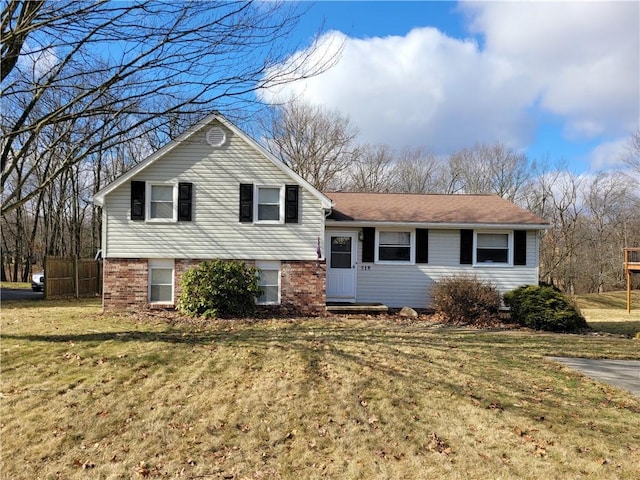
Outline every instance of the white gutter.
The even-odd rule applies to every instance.
[[[353,227],[357,228],[370,227],[401,227],[426,228],[449,229],[477,229],[481,228],[492,229],[512,229],[545,230],[551,228],[551,224],[530,224],[508,223],[456,223],[434,222],[388,222],[366,221],[332,220],[328,218],[325,222],[325,227]]]

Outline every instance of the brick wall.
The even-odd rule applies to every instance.
[[[283,261],[281,264],[281,308],[291,313],[308,314],[318,314],[325,311],[326,295],[325,281],[326,279],[326,265],[324,261]]]
[[[202,260],[192,259],[176,259],[175,262],[174,295],[175,302],[177,303],[182,291],[181,278],[184,273],[191,268],[196,266],[200,264]]]
[[[148,303],[148,263],[147,259],[118,259],[106,258],[103,264],[103,308],[106,310],[119,310],[138,309],[141,307],[146,307]]]
[[[326,299],[325,290],[326,269],[324,261],[281,261],[281,306],[261,306],[257,308],[284,313],[295,314],[316,315],[324,312]],[[104,259],[104,282],[103,305],[105,310],[123,310],[145,308],[149,308],[148,299],[148,261],[144,259]],[[176,259],[175,264],[175,287],[174,298],[177,302],[181,292],[181,284],[180,279],[185,271],[199,264],[202,260],[184,259]],[[253,260],[246,263],[253,264]]]

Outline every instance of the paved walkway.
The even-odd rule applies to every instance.
[[[600,360],[580,358],[554,357],[549,357],[550,359],[561,363],[569,367],[579,371],[590,378],[610,384],[619,388],[627,390],[636,396],[640,396],[640,360]]]

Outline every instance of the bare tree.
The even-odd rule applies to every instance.
[[[524,154],[516,152],[500,143],[496,143],[492,145],[480,144],[471,149],[463,149],[451,155],[449,159],[449,170],[458,181],[460,190],[470,193],[492,193],[512,201],[517,201],[522,189],[530,179],[531,172],[534,167]]]
[[[281,159],[294,171],[320,190],[340,188],[345,179],[343,176],[359,157],[359,151],[354,142],[358,132],[348,118],[335,111],[294,100],[283,105],[275,107],[268,119],[262,121],[264,127],[266,148],[277,157]]]
[[[388,192],[391,188],[391,170],[394,159],[394,154],[390,147],[384,144],[374,145],[367,144],[360,147],[358,158],[352,165],[349,171],[349,176],[348,189],[357,192]]]
[[[623,233],[627,228],[627,222],[632,221],[634,216],[630,209],[632,205],[630,193],[633,184],[632,179],[619,172],[598,173],[584,189],[585,215],[587,236],[583,251],[583,258],[589,259],[584,264],[584,272],[582,276],[585,283],[584,289],[593,292],[603,293],[606,287],[623,283],[622,270],[620,266],[625,239]]]
[[[490,167],[481,154],[479,145],[473,148],[466,148],[455,152],[450,155],[448,161],[450,171],[455,173],[455,177],[457,181],[456,191],[471,194],[490,193],[492,189],[492,184],[490,174]]]
[[[316,74],[331,66],[334,59],[325,57],[314,61],[311,53],[295,62],[283,62],[296,45],[288,45],[289,36],[301,13],[291,2],[199,1],[187,2],[80,0],[34,1],[9,0],[4,3],[1,19],[2,53],[2,141],[0,148],[3,193],[2,214],[6,214],[34,197],[73,165],[129,140],[131,132],[140,137],[152,132],[163,132],[161,143],[165,143],[177,129],[196,116],[201,117],[215,109],[225,109],[228,114],[255,101],[252,92]],[[62,144],[76,147],[64,149],[65,155],[35,183],[37,160],[59,149]]]
[[[632,134],[627,143],[625,155],[624,153],[623,157],[623,162],[633,170],[636,174],[640,175],[640,127]]]
[[[394,166],[391,172],[392,180],[392,187],[393,191],[405,193],[440,193],[442,190],[442,170],[440,160],[434,155],[430,153],[423,148],[417,148],[413,149],[406,149],[400,153]]]
[[[542,171],[537,177],[528,184],[525,192],[526,200],[525,204],[532,211],[540,215],[551,223],[551,227],[542,238],[540,254],[540,278],[568,292],[574,293],[577,279],[584,259],[579,258],[579,251],[585,240],[586,233],[583,227],[584,203],[581,197],[581,193],[584,177],[579,177],[570,172],[561,170]]]

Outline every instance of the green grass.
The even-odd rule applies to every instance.
[[[2,304],[2,394],[0,431],[2,438],[1,477],[9,479],[99,478],[356,479],[489,478],[493,479],[586,478],[636,478],[640,462],[639,399],[621,390],[591,380],[547,359],[549,355],[640,359],[639,341],[617,336],[569,335],[444,327],[424,321],[409,322],[372,318],[331,318],[174,324],[163,315],[102,315],[97,301],[41,301]]]
[[[640,291],[632,291],[632,308],[631,313],[627,313],[626,306],[626,292],[622,291],[610,292],[599,294],[584,294],[575,296],[575,300],[584,316],[587,320],[590,327],[596,331],[618,335],[624,335],[628,337],[634,337],[640,333]]]
[[[626,291],[615,291],[613,292],[575,295],[575,299],[581,308],[590,309],[596,309],[619,310],[626,315]],[[632,305],[640,312],[640,291],[636,290],[632,290]]]
[[[31,284],[27,282],[0,282],[0,288],[15,289],[31,289]]]

